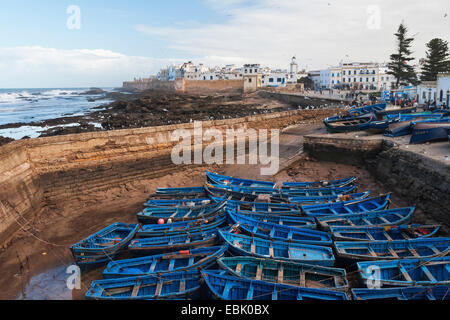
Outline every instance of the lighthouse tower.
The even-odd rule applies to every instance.
[[[298,65],[296,61],[296,57],[294,57],[296,56],[292,57],[292,60],[290,64],[290,74],[292,75],[296,75],[298,72]]]

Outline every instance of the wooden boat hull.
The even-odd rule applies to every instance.
[[[284,212],[289,213],[300,214],[300,209],[296,204],[286,203],[278,203],[256,202],[239,201],[231,200],[227,200],[227,209],[234,211],[241,211],[241,210],[257,212],[265,212],[269,213],[274,212]],[[219,198],[211,197],[215,202],[219,202],[223,200]]]
[[[203,219],[184,221],[167,224],[160,225],[156,224],[147,225],[143,225],[136,235],[137,238],[144,238],[159,237],[172,236],[181,234],[202,232],[205,231],[209,231],[220,227],[226,223],[227,218],[226,213],[221,213],[218,215],[214,216]]]
[[[212,246],[218,242],[217,229],[213,229],[215,230],[196,233],[171,236],[165,237],[143,238],[133,240],[128,247],[128,249],[132,254],[137,255],[153,254],[163,252],[178,250],[184,250],[193,249],[201,247]]]
[[[450,286],[445,285],[443,286],[421,286],[402,288],[394,288],[372,289],[352,289],[352,295],[354,300],[450,300],[449,290]]]
[[[442,141],[447,141],[450,134],[450,122],[448,123],[419,123],[415,124],[412,130],[412,135],[410,140],[410,144],[417,144],[429,142]]]
[[[139,224],[133,224],[129,225],[121,223],[115,223],[99,231],[85,239],[71,246],[70,249],[75,260],[78,265],[87,267],[107,262],[118,255],[121,251],[125,250],[139,229]]]
[[[206,175],[208,182],[213,184],[230,185],[241,187],[262,187],[275,188],[276,183],[274,182],[260,181],[256,180],[244,179],[226,176],[206,171]]]
[[[268,258],[272,259],[321,265],[324,266],[332,266],[334,263],[334,258],[333,251],[328,247],[317,246],[279,241],[272,241],[259,238],[219,231],[219,235],[229,246],[229,250],[238,255],[249,256],[253,256],[261,258]]]
[[[299,188],[325,188],[338,187],[342,187],[354,184],[357,180],[356,177],[351,177],[349,178],[326,181],[303,182],[283,182],[283,183],[281,187],[282,190],[286,189]]]
[[[360,277],[364,284],[372,284],[375,280],[383,287],[421,286],[442,285],[450,285],[450,257],[437,257],[429,259],[408,259],[379,261],[359,262],[357,264]],[[374,268],[378,268],[378,272],[374,273]]]
[[[347,118],[343,120],[332,121],[324,120],[324,123],[326,127],[328,132],[333,133],[337,133],[357,131],[365,131],[368,127],[370,122],[378,120],[375,114],[368,114],[360,116]]]
[[[174,222],[194,220],[198,219],[211,217],[219,214],[224,211],[226,205],[225,201],[221,203],[217,203],[201,206],[191,208],[187,207],[177,207],[171,208],[167,207],[155,208],[147,208],[137,214],[138,221],[143,224],[152,224],[156,223],[160,219],[164,219],[164,221],[168,221],[170,219]]]
[[[359,193],[355,193],[343,195],[322,196],[312,197],[301,197],[293,196],[288,198],[289,201],[296,204],[301,205],[320,204],[324,204],[337,201],[339,199],[345,199],[349,201],[352,200],[361,200],[366,198],[370,195],[370,191],[366,191],[366,192]]]
[[[173,199],[167,200],[163,199],[149,200],[143,204],[146,207],[192,207],[210,204],[212,200],[208,198],[196,198],[194,199],[183,199],[179,200]]]
[[[237,214],[247,217],[254,220],[259,221],[268,222],[274,224],[282,225],[294,228],[301,228],[316,229],[317,225],[314,218],[304,217],[285,216],[279,215],[275,215],[268,213],[263,214],[259,213],[255,213],[250,211],[238,211]]]
[[[153,300],[198,299],[200,291],[200,274],[195,269],[194,271],[178,272],[170,273],[157,276],[153,275],[141,277],[122,278],[101,280],[97,280],[92,283],[90,288],[86,294],[86,299],[91,300]]]
[[[392,226],[411,223],[413,218],[415,207],[409,207],[405,208],[401,208],[377,211],[355,214],[335,215],[331,216],[317,217],[316,220],[319,226],[326,230],[335,227],[377,227]]]
[[[308,288],[299,287],[273,283],[264,281],[252,280],[225,275],[212,271],[202,271],[202,277],[212,297],[219,300],[300,300],[304,299],[311,300],[347,300],[345,293],[339,291]]]
[[[390,194],[377,197],[370,198],[359,200],[355,200],[338,202],[325,204],[313,205],[304,205],[300,206],[303,213],[307,216],[312,217],[316,217],[345,214],[358,213],[383,210],[388,208],[390,204]]]
[[[339,259],[348,260],[353,262],[360,261],[385,260],[391,260],[417,258],[431,258],[439,256],[443,256],[450,253],[450,238],[427,238],[423,239],[407,240],[383,241],[355,242],[340,242],[338,241],[334,243],[335,251]]]
[[[161,274],[207,268],[215,264],[217,259],[223,256],[229,246],[225,245],[223,246],[208,247],[190,250],[186,250],[167,253],[139,258],[114,261],[110,262],[103,272],[103,278],[109,278],[144,276],[154,274],[161,275]]]
[[[259,237],[265,239],[271,240],[293,242],[300,243],[323,246],[328,246],[332,245],[332,240],[328,233],[311,229],[295,228],[280,225],[262,221],[254,220],[248,217],[228,212],[230,219],[245,233],[253,237]]]
[[[233,276],[245,278],[253,280],[258,280],[295,286],[310,288],[319,288],[333,290],[346,290],[348,286],[345,269],[333,268],[307,264],[296,263],[251,257],[223,257],[218,259],[217,263],[222,269],[226,270]]]
[[[331,227],[330,230],[335,241],[381,241],[404,240],[424,238],[428,238],[434,236],[441,227],[434,225],[430,226],[412,225],[401,225],[399,226],[373,227]]]

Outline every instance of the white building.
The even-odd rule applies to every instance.
[[[296,60],[296,57],[294,56],[291,61],[290,66],[289,73],[287,76],[286,82],[289,83],[297,83],[297,80],[300,79],[298,64]]]
[[[264,73],[262,76],[262,86],[265,87],[282,87],[286,86],[287,81],[290,75],[286,72],[278,71],[274,71],[269,73]]]
[[[330,69],[323,69],[325,70],[320,70],[320,81],[319,85],[320,89],[329,89],[330,87]]]
[[[450,108],[450,73],[445,73],[447,74],[438,74],[437,79],[437,101],[436,105],[442,107]]]
[[[417,101],[420,105],[424,105],[430,102],[430,104],[436,101],[436,99],[437,81],[423,81],[417,88]]]
[[[309,78],[313,81],[315,90],[316,89],[320,89],[321,87],[320,83],[320,79],[321,71],[319,70],[315,70],[313,71],[309,71],[308,74]]]

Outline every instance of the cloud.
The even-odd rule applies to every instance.
[[[242,62],[257,62],[276,67],[287,68],[291,56],[295,54],[303,67],[316,68],[337,64],[341,59],[357,61],[387,61],[395,46],[395,40],[393,34],[402,20],[408,25],[412,35],[418,33],[415,44],[416,58],[423,57],[425,53],[425,43],[435,36],[448,37],[443,30],[448,30],[449,20],[444,18],[445,7],[449,6],[446,0],[433,1],[411,0],[407,4],[385,0],[374,0],[369,3],[352,0],[319,0],[313,1],[267,0],[256,1],[242,0],[205,0],[206,4],[229,19],[224,23],[201,25],[180,28],[175,26],[158,27],[141,25],[136,26],[136,30],[151,37],[161,38],[170,41],[171,48],[184,52],[188,55],[192,54],[203,57],[214,57],[211,62],[220,63],[222,57],[228,57],[228,61]],[[379,13],[375,20],[380,22],[379,28],[367,26],[369,19],[373,19],[373,15]],[[368,10],[370,6],[379,10]]]
[[[157,69],[177,59],[158,59],[146,57],[130,56],[108,50],[98,49],[94,50],[82,49],[66,50],[36,46],[22,47],[0,48],[0,83],[0,87],[49,87],[104,86],[120,86],[122,81],[138,77],[147,77],[159,70]]]

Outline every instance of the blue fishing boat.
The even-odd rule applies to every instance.
[[[442,118],[442,113],[436,113],[434,114],[428,111],[427,112],[411,113],[398,115],[398,114],[387,115],[386,117],[387,119],[391,119],[398,118],[400,122],[401,121],[410,121],[418,119],[426,118],[433,119],[437,119]]]
[[[141,212],[137,213],[137,218],[140,223],[145,224],[149,224],[156,223],[160,219],[164,219],[165,223],[170,219],[174,222],[192,220],[211,217],[212,216],[217,215],[224,211],[226,206],[226,202],[222,202],[220,203],[215,203],[201,206],[191,207],[150,207],[146,208]]]
[[[320,288],[334,290],[345,290],[348,286],[345,269],[325,267],[314,265],[281,261],[251,257],[223,257],[216,260],[219,266],[234,276],[250,279],[303,287],[308,288]]]
[[[410,119],[412,117],[404,117],[409,120],[402,120],[405,119],[401,116],[399,122],[393,124],[388,127],[390,128],[385,131],[384,135],[390,137],[395,137],[407,135],[411,134],[415,125],[419,123],[426,123],[430,122],[437,123],[445,123],[449,121],[449,118],[428,116],[423,117],[418,117]]]
[[[354,117],[348,117],[340,120],[336,120],[330,121],[330,119],[323,120],[328,132],[332,133],[336,133],[356,131],[362,131],[368,128],[370,122],[378,120],[377,119],[376,115],[372,113],[368,113],[370,114],[365,114],[360,116]]]
[[[218,228],[225,224],[227,219],[226,212],[214,216],[193,220],[183,221],[172,223],[168,223],[160,225],[157,224],[143,225],[137,233],[135,237],[142,238],[161,237],[181,234],[201,232],[210,230]]]
[[[368,124],[366,131],[370,134],[377,134],[382,133],[389,129],[389,126],[395,123],[399,122],[399,117],[395,117],[397,118],[379,120],[377,121],[373,121]]]
[[[385,110],[388,104],[384,103],[378,103],[380,104],[366,105],[361,107],[353,108],[349,110],[346,111],[346,114],[352,116],[359,116],[364,114],[381,112]]]
[[[275,188],[276,183],[272,182],[253,180],[237,178],[228,176],[221,175],[219,174],[206,171],[207,181],[212,184],[227,185],[231,185],[241,187],[262,187]]]
[[[228,233],[230,232],[219,231],[220,236],[229,246],[229,250],[230,250],[238,255],[251,256],[296,262],[300,262],[325,266],[332,266],[334,263],[334,256],[331,248],[283,241],[274,241],[238,234]]]
[[[367,284],[375,282],[379,283],[383,287],[415,286],[446,285],[450,285],[450,257],[437,257],[429,259],[408,259],[379,261],[357,262],[358,271],[363,282]]]
[[[227,244],[223,246],[217,246],[201,248],[189,250],[184,250],[149,256],[138,258],[113,261],[109,263],[103,273],[103,278],[131,277],[155,274],[159,275],[167,273],[200,269],[204,269],[215,264],[216,260],[224,255],[228,247]]]
[[[86,299],[91,300],[175,300],[182,299],[187,300],[194,299],[198,299],[200,295],[200,275],[198,271],[194,270],[195,271],[176,272],[159,275],[152,275],[140,277],[119,278],[115,279],[97,280],[92,282],[91,286],[86,294]]]
[[[273,224],[286,226],[294,228],[301,228],[316,229],[317,225],[314,218],[309,217],[291,216],[274,215],[269,213],[262,214],[249,211],[237,211],[236,213],[239,215],[244,216],[257,221],[267,222]]]
[[[137,232],[139,228],[139,224],[131,224],[129,225],[121,223],[115,223],[99,231],[85,239],[78,242],[70,247],[72,253],[77,264],[85,266],[103,263],[109,261],[115,257],[123,250],[126,248]]]
[[[260,187],[245,187],[230,185],[225,185],[213,184],[207,183],[208,190],[217,190],[215,189],[223,190],[229,192],[234,192],[247,194],[259,196],[257,195],[270,195],[276,197],[281,197],[281,193],[279,189],[274,188]]]
[[[265,194],[255,194],[233,191],[231,189],[227,190],[223,188],[216,188],[209,184],[208,183],[205,187],[211,199],[215,199],[219,198],[223,201],[233,200],[243,202],[254,202],[267,201],[271,203],[287,203],[287,199],[280,198],[282,196],[277,196]]]
[[[192,207],[210,204],[212,200],[208,198],[195,198],[193,199],[161,199],[149,200],[144,203],[145,208],[146,207]]]
[[[262,221],[254,220],[242,215],[235,214],[228,212],[228,215],[235,225],[237,224],[240,229],[245,233],[253,237],[257,237],[270,240],[284,241],[291,242],[325,246],[329,246],[332,244],[332,240],[329,234],[325,232],[310,229],[296,228]]]
[[[440,226],[434,225],[427,226],[414,224],[416,225],[402,225],[396,226],[374,227],[351,227],[347,226],[341,227],[331,227],[330,230],[335,241],[380,241],[405,240],[423,238],[431,237],[435,235],[440,228]]]
[[[366,289],[352,289],[352,295],[354,300],[450,300],[450,286],[445,285],[443,286],[422,286],[399,288]]]
[[[357,180],[356,177],[349,177],[349,178],[333,180],[325,181],[326,180],[321,181],[307,182],[283,182],[281,188],[282,190],[286,189],[297,188],[325,188],[342,187],[354,184]]]
[[[365,212],[367,213],[352,214],[336,215],[320,217],[316,218],[317,223],[324,229],[329,229],[332,227],[343,227],[347,226],[352,227],[368,227],[389,226],[405,224],[408,224],[412,222],[415,207],[408,207],[404,208],[400,208],[377,211]]]
[[[318,204],[330,203],[331,202],[340,201],[361,200],[366,198],[370,195],[370,191],[365,191],[367,192],[347,194],[343,195],[344,194],[325,196],[307,197],[303,196],[299,197],[300,196],[289,196],[288,199],[291,203],[293,203],[301,205]]]
[[[267,281],[252,280],[221,274],[214,271],[202,271],[201,274],[203,279],[209,290],[210,294],[214,299],[223,300],[312,300],[347,300],[346,294],[340,291],[309,288],[266,282]]]
[[[257,202],[240,201],[232,200],[227,200],[227,206],[226,204],[227,209],[234,211],[241,211],[241,210],[257,212],[265,212],[269,213],[274,212],[283,212],[295,214],[300,214],[300,210],[298,206],[299,205],[287,203],[279,203]],[[211,197],[215,202],[219,202],[223,201],[222,198]]]
[[[392,260],[412,258],[430,258],[442,256],[450,253],[450,238],[425,238],[423,239],[405,240],[357,242],[335,242],[334,245],[337,256],[342,259],[354,261],[387,260]]]
[[[321,197],[336,196],[342,195],[356,193],[359,187],[355,185],[351,185],[349,186],[339,187],[325,188],[321,188],[297,189],[293,188],[289,189],[284,189],[282,192],[282,197],[300,197],[309,198],[313,201],[319,200],[327,200],[324,198],[321,199]]]
[[[349,214],[356,213],[362,213],[372,211],[376,211],[383,210],[388,208],[390,204],[390,194],[377,197],[369,198],[361,200],[355,200],[336,202],[324,204],[304,205],[300,206],[303,213],[307,216],[313,217],[317,217],[333,215]]]
[[[213,246],[218,241],[217,229],[195,233],[191,233],[164,237],[142,238],[134,240],[128,246],[129,251],[135,255],[153,254],[155,253],[171,251],[192,249],[204,246]]]
[[[449,122],[425,122],[415,123],[412,127],[412,135],[410,140],[410,144],[416,144],[429,142],[446,141],[450,138],[447,137],[450,135],[450,119]]]
[[[157,188],[156,190],[156,194],[171,195],[186,195],[197,194],[201,194],[205,193],[204,187],[202,186],[198,186],[200,187],[194,187],[174,188]]]
[[[416,107],[412,107],[408,108],[398,108],[386,110],[378,111],[374,111],[374,112],[378,118],[378,119],[382,119],[387,116],[390,115],[398,116],[398,115],[402,114],[406,114],[415,113],[417,109]]]

